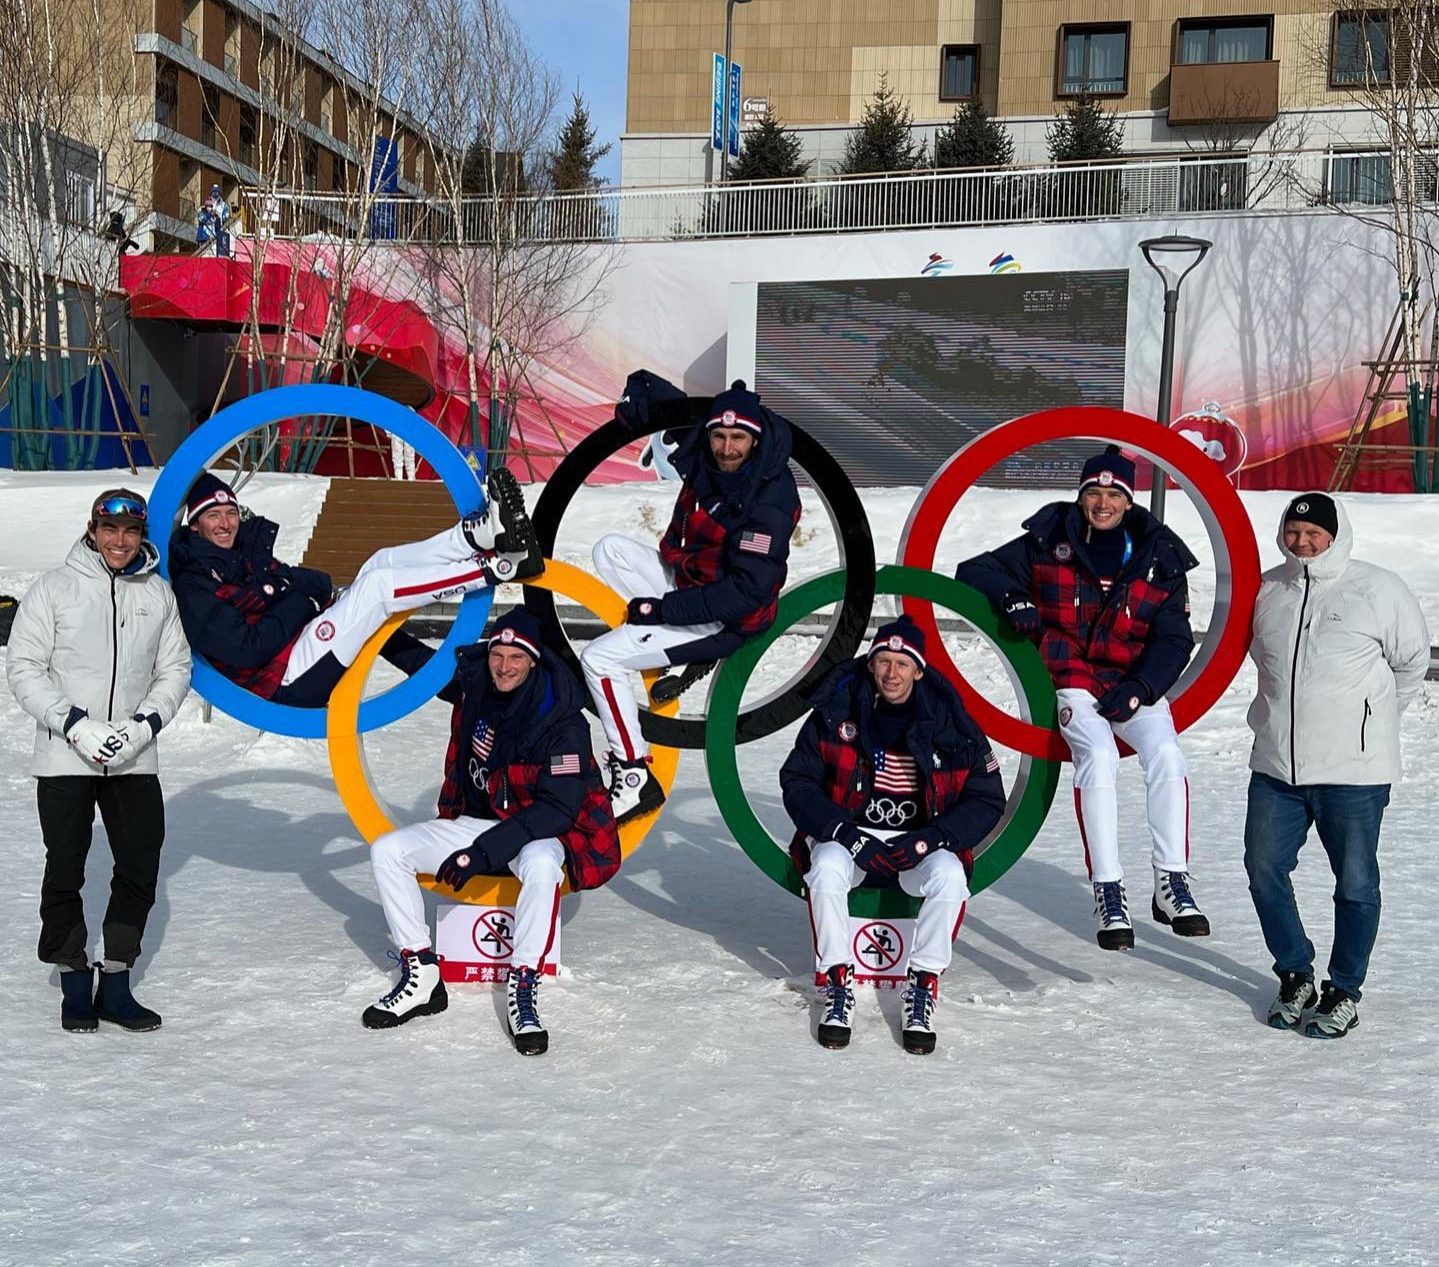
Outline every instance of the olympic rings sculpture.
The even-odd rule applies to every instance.
[[[369,640],[336,688],[325,711],[327,745],[332,773],[340,798],[362,838],[370,844],[395,826],[393,816],[373,786],[357,721],[364,689],[380,649],[388,637],[404,623],[406,612],[393,614]],[[547,559],[544,573],[522,583],[561,594],[582,604],[613,628],[624,622],[627,603],[604,583],[564,563]],[[464,902],[500,906],[512,906],[519,892],[519,880],[509,876],[477,876],[460,893],[434,882],[432,877],[421,877],[424,886]],[[652,749],[652,768],[667,796],[672,786],[679,755],[677,747],[657,746]],[[620,826],[621,857],[628,858],[658,821],[658,814]],[[651,670],[643,674],[648,687],[661,676],[661,670]],[[664,714],[678,710],[678,699],[656,707]],[[561,892],[571,892],[567,880]]]
[[[325,415],[353,418],[387,430],[407,441],[430,463],[451,493],[459,517],[482,508],[482,494],[474,472],[447,437],[419,415],[390,399],[356,388],[321,383],[278,387],[245,398],[221,410],[189,436],[167,462],[150,498],[151,535],[159,554],[160,573],[169,580],[168,542],[186,493],[200,471],[233,442],[250,431],[294,416]],[[494,597],[486,588],[466,595],[437,655],[423,670],[362,705],[358,723],[364,732],[388,725],[420,707],[450,680],[453,648],[474,642],[483,631]],[[262,698],[228,680],[196,653],[193,657],[192,684],[201,697],[238,720],[257,729],[299,738],[324,738],[325,711],[284,705]]]
[[[774,840],[753,812],[738,770],[735,745],[729,739],[746,683],[765,652],[791,626],[818,607],[840,598],[843,573],[831,572],[809,580],[782,597],[774,626],[742,647],[725,662],[710,692],[705,765],[723,820],[745,853],[766,875],[796,895],[804,896],[804,887],[783,843]],[[876,576],[876,593],[914,596],[940,604],[964,618],[1002,654],[1028,718],[1046,720],[1054,716],[1056,694],[1047,669],[1034,645],[1003,627],[985,597],[957,581],[926,570],[887,565]],[[1058,784],[1058,762],[1024,756],[999,827],[976,848],[971,892],[978,892],[1002,876],[1036,837],[1051,807]],[[901,918],[914,916],[920,902],[897,889],[860,888],[850,892],[850,913],[867,918]]]

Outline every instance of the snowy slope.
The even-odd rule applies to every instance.
[[[1396,791],[1384,838],[1386,910],[1358,1032],[1329,1045],[1267,1030],[1259,1018],[1274,986],[1243,880],[1241,845],[1249,670],[1189,736],[1197,876],[1216,934],[1196,943],[1142,922],[1130,956],[1094,946],[1080,851],[1064,788],[1041,837],[1001,883],[972,902],[938,1013],[939,1051],[923,1060],[899,1050],[895,995],[862,994],[854,1046],[841,1054],[814,1045],[805,909],[756,870],[726,835],[696,755],[687,756],[661,823],[611,886],[564,903],[565,976],[541,995],[553,1049],[542,1061],[521,1060],[504,1037],[499,996],[486,987],[454,988],[449,1013],[390,1034],[362,1030],[358,1013],[387,987],[386,937],[365,856],[331,786],[323,745],[256,734],[220,715],[203,725],[195,696],[160,740],[170,823],[162,883],[136,989],[167,1018],[159,1034],[62,1034],[55,976],[33,959],[41,858],[28,762],[32,726],[0,688],[0,861],[11,881],[0,896],[0,978],[11,984],[9,1022],[0,1032],[0,1263],[200,1266],[506,1262],[510,1264],[1139,1264],[1423,1264],[1437,1259],[1432,903],[1439,867],[1430,844],[1439,699],[1432,687],[1403,723],[1410,777]],[[0,591],[16,593],[65,553],[102,478],[0,474]],[[1352,498],[1358,554],[1402,571],[1439,630],[1439,501]],[[446,711],[434,704],[368,742],[370,762],[385,796],[410,818],[429,814],[438,780]],[[664,522],[667,491],[588,490],[566,520],[559,556],[578,562],[598,532]],[[953,558],[1011,536],[1034,496],[981,490],[955,515]],[[781,830],[775,774],[786,734],[744,748],[740,767],[765,820]],[[314,518],[320,482],[272,478],[252,500],[303,531]],[[1301,903],[1322,956],[1332,924],[1326,863],[1316,845],[1300,863]],[[1125,862],[1141,891],[1147,868],[1138,770],[1124,771]],[[914,490],[865,493],[881,557],[890,559]],[[814,648],[798,636],[779,645],[754,684],[767,690]],[[1244,495],[1268,562],[1283,494]],[[824,528],[797,553],[796,578],[833,565],[833,544]],[[88,905],[92,930],[102,921],[106,848],[98,830]],[[964,666],[1003,698],[997,660],[971,644]],[[1193,541],[1198,523],[1179,499],[1170,518]]]

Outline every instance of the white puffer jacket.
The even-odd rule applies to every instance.
[[[157,773],[156,744],[150,744],[124,766],[104,768],[90,764],[74,750],[62,734],[72,706],[84,709],[92,719],[124,722],[136,714],[157,714],[164,725],[174,717],[189,688],[191,656],[171,589],[155,570],[157,558],[148,540],[142,547],[142,564],[133,575],[114,575],[84,536],[71,549],[64,565],[40,576],[23,597],[16,614],[8,645],[7,678],[17,701],[37,722],[33,773],[38,776]]]
[[[1415,597],[1397,574],[1351,558],[1352,533],[1345,510],[1338,502],[1338,532],[1329,550],[1311,559],[1300,559],[1284,547],[1282,518],[1278,538],[1285,562],[1264,573],[1258,597],[1250,653],[1258,668],[1258,693],[1249,710],[1248,723],[1256,735],[1249,768],[1294,785],[1398,783],[1402,772],[1399,741],[1399,715],[1421,689],[1430,661],[1429,630]]]

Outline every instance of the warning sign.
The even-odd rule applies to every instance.
[[[478,907],[462,903],[441,903],[437,909],[435,949],[440,963],[441,977],[447,983],[499,983],[506,981],[512,962],[516,923],[513,909]],[[554,938],[543,971],[548,975],[557,975],[560,958],[560,928],[556,923]]]
[[[856,983],[873,985],[882,988],[902,987],[906,981],[909,954],[914,934],[913,919],[873,920],[850,917],[851,953]],[[816,986],[824,985],[824,977],[816,961]]]
[[[477,917],[472,928],[472,942],[476,950],[486,959],[494,961],[508,961],[513,950],[513,922],[511,912],[506,909],[483,910]]]

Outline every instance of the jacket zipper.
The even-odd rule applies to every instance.
[[[1297,671],[1300,647],[1304,632],[1304,618],[1310,587],[1310,575],[1307,566],[1304,570],[1304,595],[1301,604],[1291,667],[1290,702],[1290,739],[1291,785],[1297,785],[1296,726],[1296,703]]]
[[[111,677],[107,705],[106,721],[110,721],[113,712],[114,694],[118,672],[118,605],[116,599],[116,577],[112,571],[111,578],[112,634],[112,654]],[[101,776],[107,776],[109,772],[108,765],[101,770]]]
[[[1364,703],[1364,711],[1363,720],[1361,724],[1361,753],[1366,752],[1366,735],[1367,723],[1372,711],[1368,700],[1366,696]]]

